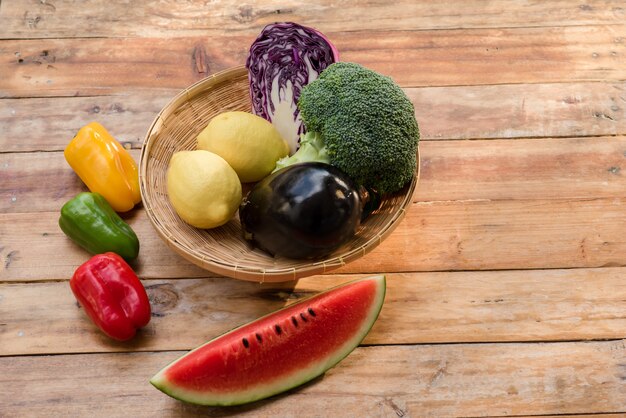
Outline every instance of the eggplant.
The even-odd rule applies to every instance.
[[[261,249],[273,255],[296,259],[314,259],[327,256],[344,244],[354,236],[360,224],[364,206],[357,184],[341,170],[328,164],[316,162],[295,164],[274,172],[256,184],[243,200],[239,210],[239,215],[245,238]]]

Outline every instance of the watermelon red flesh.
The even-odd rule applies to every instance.
[[[165,368],[151,379],[151,383],[169,395],[188,402],[209,405],[228,405],[245,403],[276,394],[305,382],[321,374],[349,354],[363,339],[375,321],[382,306],[385,292],[385,276],[377,276],[351,282],[282,309],[231,331],[190,352]]]

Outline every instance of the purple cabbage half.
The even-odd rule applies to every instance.
[[[285,22],[267,25],[251,46],[246,65],[248,72],[253,113],[273,123],[281,135],[288,142],[291,155],[298,149],[300,136],[305,130],[297,105],[302,87],[316,79],[323,70],[339,59],[338,51],[326,37],[317,30],[294,23]]]

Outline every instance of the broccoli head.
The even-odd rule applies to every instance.
[[[416,168],[416,154],[419,138],[419,131],[412,104],[401,88],[389,78],[355,63],[337,62],[326,68],[317,79],[304,87],[298,101],[299,110],[307,132],[301,139],[300,149],[293,155],[278,162],[277,167],[281,168],[294,163],[308,161],[325,161],[341,169],[358,183],[383,194],[397,191],[411,180]]]

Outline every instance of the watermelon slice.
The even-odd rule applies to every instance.
[[[296,303],[226,333],[191,351],[156,374],[150,381],[155,387],[174,398],[191,403],[205,405],[236,405],[254,401],[274,395],[304,383],[320,375],[335,365],[355,349],[367,334],[377,318],[384,301],[386,286],[385,277],[381,275],[352,281]]]

